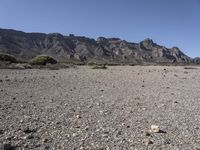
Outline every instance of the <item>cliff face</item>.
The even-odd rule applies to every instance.
[[[138,43],[132,43],[116,38],[108,38],[100,37],[96,40],[84,37],[76,36],[72,35],[66,36],[56,33],[51,34],[35,33],[26,33],[19,31],[3,29],[0,29],[0,52],[11,54],[19,58],[23,59],[28,60],[37,55],[44,54],[50,55],[59,61],[71,60],[86,61],[92,60],[101,61],[105,61],[123,63],[147,62],[158,63],[166,62],[169,63],[176,63],[174,62],[183,63],[187,63],[193,60],[187,56],[176,47],[170,49],[159,45],[155,43],[150,39],[146,39]]]

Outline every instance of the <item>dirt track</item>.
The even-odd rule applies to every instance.
[[[0,70],[0,145],[3,147],[11,147],[14,149],[41,149],[92,150],[133,150],[159,149],[168,150],[200,150],[200,68],[196,69],[184,69],[184,67],[166,67],[150,66],[146,67],[136,66],[123,66],[121,67],[110,67],[106,70],[95,70],[88,67],[82,67],[59,70]],[[147,133],[152,125],[158,125],[163,132],[159,133]]]

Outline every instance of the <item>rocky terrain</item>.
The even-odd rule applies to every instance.
[[[185,55],[178,47],[168,48],[159,45],[147,38],[139,43],[128,42],[124,40],[117,38],[110,38],[100,37],[95,40],[90,38],[77,36],[73,35],[62,35],[58,33],[47,34],[39,33],[27,33],[19,31],[13,30],[4,29],[0,29],[0,52],[10,54],[22,60],[29,60],[34,57],[42,54],[49,55],[55,58],[56,60],[64,62],[70,61],[87,62],[91,61],[100,62],[116,63],[131,64],[154,63],[188,63],[193,62],[193,59]],[[197,60],[194,61],[197,62]]]
[[[156,150],[160,149],[167,150],[200,150],[200,87],[199,83],[200,77],[200,68],[196,67],[133,66],[110,67],[104,70],[94,69],[84,66],[80,66],[75,68],[70,68],[58,70],[41,70],[37,69],[15,70],[0,69],[0,147],[5,150],[12,149],[56,149],[79,150]]]

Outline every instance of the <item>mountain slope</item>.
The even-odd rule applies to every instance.
[[[159,45],[155,43],[150,39],[146,39],[138,43],[132,43],[116,38],[108,38],[100,37],[96,40],[84,37],[76,36],[72,35],[64,36],[58,33],[47,34],[39,33],[27,33],[19,31],[13,30],[4,29],[0,29],[0,52],[11,54],[21,59],[28,60],[35,56],[42,54],[46,54],[51,56],[60,61],[72,60],[85,61],[91,61],[89,60],[98,61],[105,61],[123,63],[149,62],[158,63],[166,62],[169,63],[176,63],[174,62],[183,63],[187,63],[193,60],[187,56],[176,47],[170,49]]]

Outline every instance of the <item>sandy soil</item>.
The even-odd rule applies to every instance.
[[[184,69],[184,67],[144,66],[134,66],[110,67],[105,70],[95,70],[85,66],[83,67],[55,70],[0,70],[0,144],[3,149],[55,149],[78,150],[148,150],[152,149],[175,150],[200,150],[200,68],[192,69]],[[160,133],[153,133],[149,132],[151,125],[157,125],[160,129]]]

